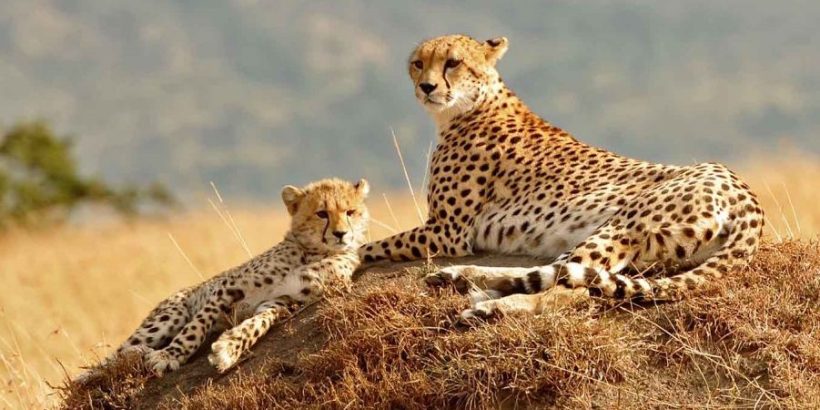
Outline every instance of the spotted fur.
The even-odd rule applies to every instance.
[[[221,373],[231,367],[280,318],[292,308],[319,298],[330,281],[348,283],[359,262],[356,250],[365,241],[368,212],[363,202],[370,188],[364,179],[354,184],[334,178],[313,183],[303,188],[287,186],[282,191],[283,200],[291,216],[291,228],[282,242],[243,264],[220,274],[200,284],[180,291],[160,303],[114,354],[133,352],[143,354],[149,367],[159,375],[178,368],[199,348],[209,333],[224,330],[228,327],[227,318],[234,317],[240,320],[238,324],[224,332],[211,347],[210,361]]]
[[[425,41],[412,52],[408,66],[417,99],[433,118],[438,130],[438,143],[430,161],[428,194],[429,219],[424,225],[363,247],[359,252],[364,261],[417,259],[429,256],[465,256],[479,251],[556,258],[553,264],[531,268],[491,268],[476,266],[451,266],[426,278],[429,284],[455,283],[465,290],[474,290],[475,307],[463,313],[466,318],[492,314],[496,309],[538,312],[546,307],[545,301],[556,300],[569,293],[625,299],[674,299],[748,260],[758,249],[764,219],[762,210],[750,188],[725,166],[714,162],[685,166],[663,165],[631,159],[588,145],[536,115],[505,85],[494,66],[507,50],[508,40],[503,37],[480,42],[463,35],[449,35]],[[648,277],[650,272],[675,272],[672,276]]]

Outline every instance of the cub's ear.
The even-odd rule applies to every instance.
[[[291,185],[287,185],[283,187],[281,194],[283,201],[287,208],[290,215],[295,214],[298,209],[299,204],[305,194],[303,190],[297,187]]]
[[[354,184],[354,187],[360,195],[364,198],[366,198],[370,190],[369,182],[365,179],[360,179],[359,181]]]
[[[485,53],[485,58],[490,64],[495,65],[497,61],[501,59],[506,52],[508,48],[508,39],[502,36],[486,40],[484,43]]]

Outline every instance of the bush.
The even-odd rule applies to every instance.
[[[77,162],[72,153],[73,144],[70,138],[56,136],[49,126],[41,121],[21,122],[0,137],[0,228],[9,224],[30,225],[64,220],[76,206],[87,203],[101,204],[112,208],[124,216],[136,214],[144,202],[165,207],[174,203],[173,197],[163,185],[154,183],[146,187],[127,185],[114,187],[95,177],[84,177],[78,173]]]

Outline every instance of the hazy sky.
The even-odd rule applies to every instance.
[[[181,194],[205,191],[212,179],[231,197],[273,198],[283,183],[299,183],[322,176],[369,177],[378,188],[403,182],[395,157],[389,129],[396,129],[413,176],[421,180],[428,143],[435,137],[431,121],[415,103],[406,73],[406,56],[422,38],[459,31],[481,38],[506,35],[511,48],[498,67],[506,80],[538,114],[587,141],[637,158],[680,163],[720,159],[734,164],[751,153],[791,145],[805,151],[820,152],[820,1],[523,1],[391,2],[338,1],[284,2],[242,0],[136,1],[82,0],[4,0],[0,8],[0,125],[31,117],[49,119],[59,133],[74,135],[84,169],[117,181],[163,181]]]

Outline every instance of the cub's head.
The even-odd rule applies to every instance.
[[[504,36],[481,42],[465,35],[447,35],[425,41],[412,52],[408,61],[410,76],[414,84],[416,97],[427,110],[435,114],[449,111],[453,115],[470,110],[485,96],[499,77],[495,67],[496,63],[506,52],[509,42]]]
[[[363,179],[353,183],[337,179],[325,179],[310,184],[302,188],[289,185],[282,189],[282,198],[291,216],[291,233],[302,245],[312,249],[327,251],[342,251],[355,250],[365,242],[369,215],[364,202],[369,190],[368,182]]]

